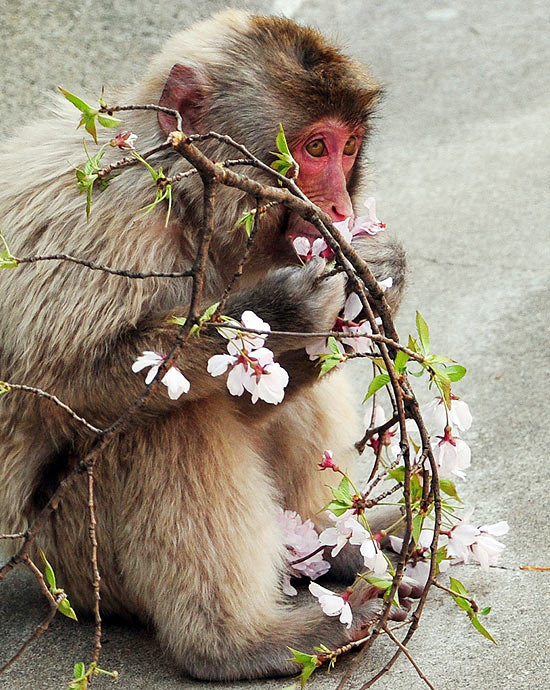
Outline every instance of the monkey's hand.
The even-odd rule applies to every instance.
[[[239,294],[228,303],[228,313],[239,320],[242,313],[248,308],[269,323],[272,330],[290,332],[324,332],[332,329],[344,304],[346,277],[342,274],[322,278],[323,274],[326,270],[326,263],[322,258],[315,258],[303,267],[291,266],[269,272],[261,283],[254,288]],[[302,349],[310,342],[307,338],[299,337],[274,335],[269,337],[267,346],[273,349],[277,354],[285,351]]]

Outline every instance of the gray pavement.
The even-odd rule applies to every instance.
[[[434,591],[410,649],[438,690],[550,688],[548,617],[550,606],[550,573],[521,571],[519,565],[550,566],[547,432],[550,422],[546,375],[548,368],[550,166],[548,127],[550,116],[550,6],[546,0],[472,2],[386,1],[275,0],[245,4],[250,9],[268,13],[284,12],[298,21],[316,25],[370,65],[387,90],[370,148],[372,165],[370,191],[376,196],[380,215],[403,240],[409,254],[410,282],[398,322],[402,338],[414,329],[414,310],[419,309],[431,326],[434,350],[450,355],[469,368],[469,375],[456,389],[472,407],[475,425],[469,435],[474,461],[460,493],[486,522],[508,519],[511,525],[501,566],[486,573],[471,565],[456,568],[459,576],[483,603],[494,607],[487,624],[499,643],[496,648],[476,634],[446,595]],[[168,34],[227,3],[152,3],[145,0],[50,2],[0,0],[1,84],[0,135],[7,135],[20,121],[39,113],[58,83],[80,94],[95,95],[103,82],[117,83],[135,77]],[[0,688],[51,690],[64,688],[73,662],[90,657],[92,625],[56,619],[51,629],[0,682]],[[120,671],[119,690],[188,690],[204,685],[181,678],[147,632],[107,623],[101,665]],[[15,572],[0,587],[0,658],[5,658],[41,619],[47,609],[31,580]],[[396,690],[426,687],[404,658],[375,687]],[[363,663],[350,686],[357,688],[385,662],[392,647],[381,642]],[[289,681],[220,684],[216,687],[282,689]],[[330,675],[313,678],[311,688],[335,688],[341,669]]]

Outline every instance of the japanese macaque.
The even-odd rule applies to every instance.
[[[306,338],[270,338],[268,343],[291,377],[284,401],[277,406],[230,396],[223,377],[214,378],[205,371],[208,358],[224,351],[224,340],[213,328],[189,339],[177,364],[192,384],[188,394],[175,401],[158,385],[124,430],[109,441],[95,470],[102,611],[153,624],[160,641],[183,671],[197,678],[221,680],[254,678],[296,673],[287,646],[308,652],[321,642],[335,648],[363,635],[380,608],[366,585],[352,594],[353,623],[350,629],[324,614],[316,601],[297,605],[281,593],[285,551],[276,517],[280,507],[297,511],[322,526],[317,512],[329,501],[328,476],[316,469],[325,449],[332,449],[339,465],[353,474],[356,441],[362,436],[344,370],[318,379],[318,369],[305,353]],[[180,111],[186,133],[215,131],[230,135],[269,165],[279,121],[300,167],[298,186],[336,222],[351,216],[361,176],[370,116],[380,91],[363,67],[340,53],[317,33],[284,19],[252,16],[240,11],[227,11],[171,38],[140,84],[104,96],[107,103],[160,104]],[[1,272],[0,379],[39,387],[57,396],[98,428],[112,424],[144,390],[143,374],[132,373],[131,364],[145,349],[167,354],[178,331],[169,318],[187,315],[191,286],[189,278],[134,280],[52,260]],[[152,201],[151,179],[139,165],[124,171],[105,192],[95,194],[89,223],[73,170],[83,162],[82,130],[76,131],[74,106],[60,101],[57,114],[28,128],[5,146],[0,161],[0,226],[15,257],[62,252],[111,266],[139,271],[180,271],[189,269],[196,254],[202,211],[202,191],[197,175],[176,184],[169,226],[163,207],[144,217],[137,211]],[[342,274],[319,280],[325,265],[321,258],[302,266],[291,243],[296,236],[317,237],[316,228],[278,206],[267,211],[253,250],[224,312],[237,318],[249,308],[278,331],[327,331],[333,326],[346,298],[346,280]],[[0,515],[3,531],[24,529],[48,500],[56,486],[93,444],[94,436],[51,402],[14,391],[0,401],[2,456],[0,471]],[[47,555],[76,609],[89,612],[93,604],[87,512],[87,489],[83,480],[64,499],[35,542]],[[215,232],[208,257],[203,309],[217,301],[236,268],[247,237],[234,223],[255,202],[238,190],[218,186],[215,202]],[[359,250],[378,279],[394,278],[388,297],[392,307],[398,306],[404,281],[404,255],[400,245],[386,233],[364,238]],[[124,113],[124,129],[138,134],[140,151],[162,144],[175,123],[169,115],[139,111]],[[171,176],[190,167],[177,152],[164,150],[149,159]],[[344,549],[333,570],[350,583],[361,563]],[[235,151],[217,141],[199,144],[213,160],[235,158]],[[263,182],[270,182],[266,174],[242,168]],[[102,163],[120,158],[110,149]]]

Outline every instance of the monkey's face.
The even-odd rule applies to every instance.
[[[299,165],[298,185],[308,198],[330,216],[333,222],[340,222],[353,215],[353,209],[349,191],[349,185],[360,148],[364,132],[362,128],[353,128],[334,119],[319,121],[307,129],[292,147],[292,155]],[[295,214],[290,214],[286,234],[287,238],[290,243],[297,237],[304,236],[312,241],[320,235],[313,225]]]

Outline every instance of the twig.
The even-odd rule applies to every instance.
[[[94,468],[90,467],[87,471],[88,479],[88,499],[89,521],[89,534],[91,546],[92,581],[94,596],[94,615],[95,621],[94,644],[92,662],[97,664],[101,652],[102,620],[100,610],[101,595],[100,588],[101,579],[98,566],[98,549],[97,534],[96,530],[97,526],[94,493],[94,485],[95,481],[94,472]]]
[[[62,253],[48,255],[40,255],[28,257],[13,257],[18,264],[32,264],[37,262],[54,260],[70,262],[84,266],[92,270],[96,270],[111,274],[134,279],[161,278],[185,278],[192,277],[192,271],[164,272],[140,272],[123,269],[117,269],[101,264]]]
[[[0,386],[5,386],[8,390],[18,390],[30,393],[40,398],[46,399],[52,402],[67,412],[73,419],[81,424],[94,433],[99,435],[103,433],[103,430],[93,425],[79,415],[67,405],[60,400],[55,396],[41,389],[21,384],[17,384],[5,381],[0,381]]]
[[[390,638],[401,650],[407,657],[410,662],[417,672],[420,677],[426,684],[431,690],[436,690],[435,686],[430,682],[421,670],[417,663],[414,659],[412,655],[406,646],[401,643],[398,639],[387,626],[384,626],[384,631]],[[369,687],[368,685],[364,685],[363,688]]]

